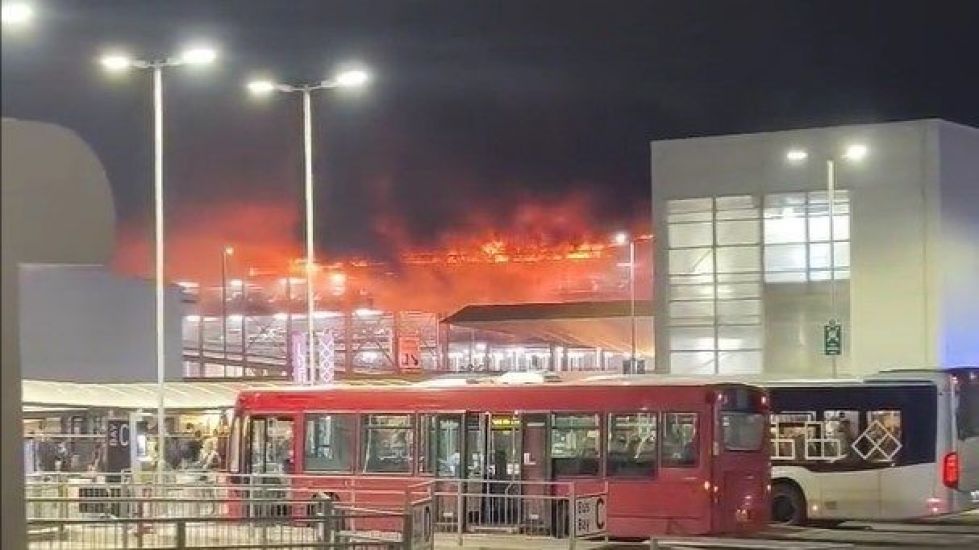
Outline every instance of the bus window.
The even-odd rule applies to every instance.
[[[378,414],[363,416],[363,451],[364,461],[363,472],[368,473],[412,473],[412,452],[413,442],[412,419],[411,415],[393,415]]]
[[[599,471],[599,420],[597,415],[591,414],[554,414],[552,420],[550,439],[551,443],[552,472],[556,476],[597,475]]]
[[[759,413],[735,412],[721,412],[721,419],[722,432],[725,450],[732,451],[757,451],[761,449],[763,443],[766,426],[766,417]]]
[[[957,440],[964,441],[970,438],[979,437],[979,379],[974,371],[957,376],[958,392],[958,405],[956,411]]]
[[[697,466],[699,454],[699,444],[698,413],[664,413],[664,428],[661,464],[665,467],[693,467]]]
[[[823,414],[823,424],[815,424],[817,433],[809,438],[805,456],[806,460],[823,460],[832,461],[841,460],[845,462],[857,459],[854,444],[859,434],[860,416],[856,410],[825,410]]]
[[[420,415],[421,426],[419,430],[419,473],[435,474],[440,477],[459,477],[461,461],[460,435],[461,427],[461,418],[457,416]]]
[[[654,475],[656,466],[657,418],[656,413],[633,413],[631,414],[613,414],[609,416],[609,438],[607,462],[607,475],[614,477],[642,476],[646,477]]]
[[[304,466],[306,471],[335,472],[348,472],[352,470],[353,464],[353,454],[350,450],[354,444],[354,436],[355,416],[346,414],[307,414],[305,426]]]
[[[855,442],[856,449],[866,461],[875,462],[893,462],[895,457],[902,447],[901,440],[901,412],[896,410],[867,411],[867,429]]]
[[[292,473],[294,464],[293,455],[293,420],[289,418],[273,418],[251,418],[250,454],[250,471],[257,474],[270,473]]]

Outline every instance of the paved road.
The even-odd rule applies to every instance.
[[[979,549],[979,512],[971,515],[937,522],[921,523],[866,523],[852,522],[833,529],[803,528],[774,528],[763,534],[751,539],[693,537],[689,538],[663,537],[657,540],[659,550],[707,549],[750,550],[902,550],[921,549],[954,550]],[[462,549],[498,550],[561,549],[568,548],[567,540],[541,539],[527,539],[517,536],[467,535]],[[599,543],[579,543],[575,550],[649,550],[649,543],[630,543],[612,542],[607,545]],[[440,550],[458,549],[456,538],[440,535],[435,546]]]

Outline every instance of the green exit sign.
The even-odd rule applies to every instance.
[[[838,356],[842,354],[843,332],[842,327],[837,320],[831,320],[828,324],[824,325],[824,355],[831,356]]]

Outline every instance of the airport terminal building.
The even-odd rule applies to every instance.
[[[652,209],[656,237],[654,291],[656,371],[678,374],[779,375],[815,377],[857,375],[892,367],[979,364],[979,130],[940,120],[913,121],[659,141],[651,143]]]

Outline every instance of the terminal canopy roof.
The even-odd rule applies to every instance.
[[[152,409],[157,406],[157,383],[86,383],[33,380],[22,380],[23,402],[25,409],[60,408]],[[167,382],[165,388],[165,404],[167,409],[186,410],[222,409],[232,407],[240,390],[247,389],[282,387],[284,383],[270,382]]]
[[[629,300],[586,302],[509,304],[503,305],[470,305],[443,320],[445,324],[507,334],[523,342],[539,341],[566,347],[589,348],[600,348],[613,351],[628,352],[631,348],[631,304]],[[636,301],[637,346],[642,353],[648,356],[652,353],[652,302],[648,300]]]
[[[22,380],[23,409],[28,412],[73,409],[106,409],[151,410],[157,407],[157,383],[90,383],[37,380]],[[181,381],[167,382],[165,386],[165,405],[168,410],[183,411],[196,411],[232,408],[239,392],[245,390],[279,389],[297,386],[289,381],[250,381]],[[346,385],[401,385],[409,383],[400,379],[366,378],[362,380],[342,381]]]

